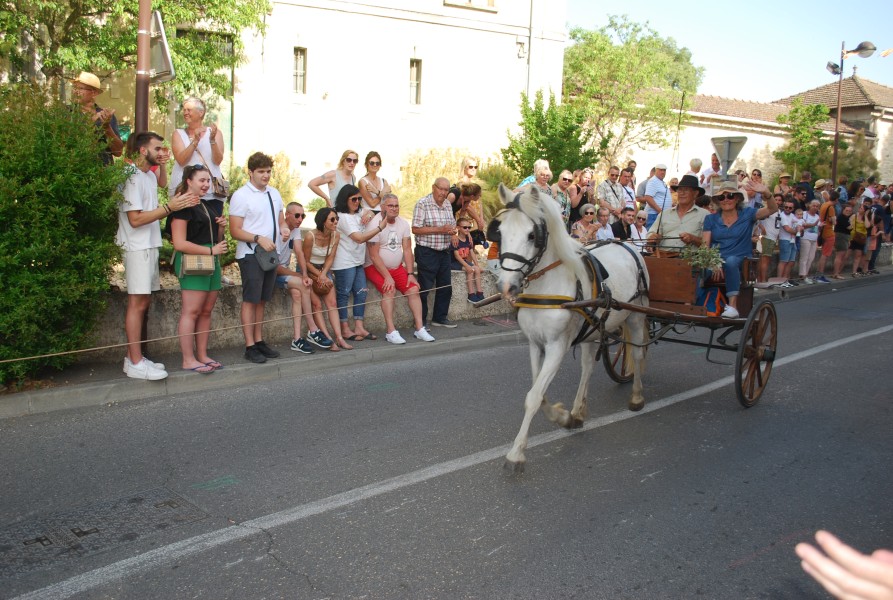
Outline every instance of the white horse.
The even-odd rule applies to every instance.
[[[630,410],[640,410],[644,405],[642,377],[645,355],[644,344],[647,340],[646,316],[641,312],[593,307],[588,317],[577,311],[560,308],[562,302],[578,299],[593,299],[593,278],[584,261],[586,250],[567,234],[556,202],[533,186],[513,198],[509,190],[500,184],[499,194],[506,207],[491,223],[489,233],[499,242],[500,288],[503,295],[519,307],[518,322],[528,340],[533,384],[525,399],[525,412],[521,427],[506,458],[506,467],[516,471],[523,471],[530,422],[540,406],[548,419],[568,428],[579,427],[588,416],[586,395],[595,360],[595,343],[601,342],[601,333],[622,335],[622,340],[634,342],[626,345],[626,358],[634,376]],[[631,247],[618,243],[606,243],[588,251],[602,266],[603,282],[599,295],[647,307],[648,274],[641,255]],[[580,343],[582,372],[572,409],[569,413],[560,402],[551,406],[544,396],[564,357],[587,322],[596,326]],[[604,327],[597,327],[604,318]]]

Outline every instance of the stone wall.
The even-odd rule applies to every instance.
[[[179,289],[170,289],[154,293],[149,313],[149,339],[168,338],[150,343],[149,351],[156,356],[179,352],[179,343],[176,335],[181,303]],[[240,326],[241,286],[224,286],[219,295],[212,318],[212,329],[223,329],[211,335],[211,347],[236,347],[244,344]],[[271,302],[267,304],[265,314],[264,339],[274,345],[286,344],[292,339],[291,298],[285,291],[277,289]],[[124,331],[124,317],[127,300],[126,292],[114,291],[110,296],[105,314],[100,320],[95,347],[127,343]],[[464,273],[453,272],[453,294],[449,315],[452,320],[463,320],[514,312],[504,300],[476,310],[468,301]],[[364,323],[367,329],[380,335],[384,332],[384,322],[379,305],[381,297],[373,285],[369,291]],[[399,293],[395,306],[395,322],[397,327],[403,330],[404,338],[413,325],[412,317],[405,299]],[[85,354],[85,360],[117,361],[126,353],[122,346]],[[489,273],[484,273],[485,295],[496,293],[495,278]],[[433,293],[429,293],[429,305],[433,306]],[[302,328],[306,335],[306,323]]]

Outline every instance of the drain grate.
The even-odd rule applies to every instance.
[[[203,519],[208,515],[175,493],[165,488],[158,488],[110,501],[103,501],[80,507],[33,521],[14,524],[0,531],[0,579],[12,578],[25,573],[49,567],[58,562],[97,553],[160,531]]]

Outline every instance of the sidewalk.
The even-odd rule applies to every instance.
[[[127,401],[157,398],[175,394],[210,390],[295,377],[302,373],[318,373],[343,369],[362,364],[370,364],[461,351],[512,345],[526,345],[526,340],[518,328],[514,313],[461,321],[456,329],[433,327],[431,332],[438,341],[422,342],[414,339],[406,328],[402,332],[407,340],[405,345],[395,346],[384,340],[383,332],[375,331],[379,340],[354,342],[354,350],[335,353],[317,348],[314,355],[305,355],[293,352],[285,345],[274,346],[282,356],[259,365],[245,361],[242,347],[231,347],[213,351],[212,356],[226,366],[208,376],[180,370],[181,358],[179,354],[152,356],[154,360],[165,363],[170,374],[166,380],[153,382],[130,379],[122,373],[122,362],[85,361],[70,366],[61,371],[48,371],[42,380],[48,387],[35,390],[0,394],[0,419],[89,406],[109,405]],[[833,293],[837,290],[864,286],[893,279],[893,266],[879,267],[880,275],[834,280],[829,284],[800,285],[792,288],[755,289],[755,303],[767,298],[777,303],[816,295]]]
[[[291,351],[288,345],[280,344],[272,346],[282,354],[278,359],[269,359],[265,364],[253,364],[244,359],[244,347],[213,348],[210,355],[225,366],[208,376],[181,370],[181,354],[151,356],[154,361],[165,363],[170,377],[160,381],[142,381],[128,378],[122,371],[124,352],[120,361],[84,361],[68,366],[63,371],[47,370],[40,380],[49,387],[40,389],[0,394],[0,419],[89,406],[109,405],[128,401],[162,397],[175,394],[212,390],[297,377],[300,373],[313,373],[349,369],[354,366],[505,345],[527,344],[512,314],[502,314],[461,321],[456,328],[431,327],[431,334],[436,338],[436,342],[423,342],[412,337],[411,328],[401,330],[408,343],[399,346],[386,342],[382,331],[373,331],[379,339],[350,342],[354,349],[333,352],[315,347],[315,355],[306,355]]]

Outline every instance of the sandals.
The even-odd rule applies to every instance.
[[[346,341],[343,337],[339,337],[336,339],[336,343],[343,349],[348,350],[352,350],[353,348],[354,347],[346,343]],[[353,339],[357,336],[351,336],[351,337],[347,339]]]
[[[190,371],[198,374],[205,375],[212,374],[215,370],[215,368],[209,365],[203,364],[193,368],[184,368],[183,371]]]

